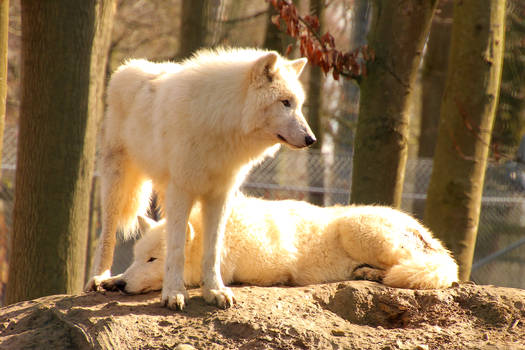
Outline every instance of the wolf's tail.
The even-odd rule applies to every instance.
[[[128,160],[124,158],[116,164],[111,164],[101,170],[101,179],[102,229],[113,233],[117,228],[125,240],[135,235],[137,226],[137,215],[145,215],[150,205],[150,201],[152,190],[152,182],[139,172],[133,164]],[[111,171],[118,166],[122,166],[122,171]]]
[[[150,207],[152,191],[152,183],[148,180],[143,180],[132,189],[128,195],[127,202],[122,207],[117,225],[124,239],[129,239],[137,234],[138,222],[137,217],[141,215],[144,216]]]
[[[383,283],[392,287],[416,289],[448,288],[453,282],[458,281],[458,266],[448,251],[444,249],[430,252],[424,251],[415,252],[411,257],[401,259],[398,263],[386,271],[386,275],[383,279]]]

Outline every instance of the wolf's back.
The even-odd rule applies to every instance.
[[[170,63],[156,63],[141,59],[132,59],[121,66],[113,73],[108,86],[107,98],[109,106],[116,105],[123,107],[130,102],[134,100],[139,91],[145,87],[152,81],[164,74],[177,72],[180,68],[180,64]]]

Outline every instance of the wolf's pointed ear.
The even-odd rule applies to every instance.
[[[139,231],[143,234],[150,230],[156,223],[157,222],[147,217],[140,215],[136,218],[138,219]]]
[[[297,76],[299,76],[302,72],[308,60],[307,59],[303,57],[289,62],[289,66],[294,70],[295,70]]]
[[[279,57],[277,53],[273,52],[270,52],[256,60],[253,66],[252,71],[252,80],[256,81],[264,78],[271,82],[273,80],[273,76],[275,71],[277,61]]]

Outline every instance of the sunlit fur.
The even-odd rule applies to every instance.
[[[280,284],[291,285],[306,285],[360,278],[369,279],[380,279],[384,284],[394,287],[419,289],[446,288],[458,279],[458,267],[446,249],[429,231],[409,215],[389,207],[375,206],[345,206],[322,208],[298,201],[273,201],[240,197],[233,201],[231,215],[227,221],[222,258],[221,272],[225,284],[236,282],[265,286]],[[133,264],[122,274],[106,281],[102,285],[113,290],[116,281],[125,281],[125,293],[137,293],[160,289],[162,285],[165,244],[165,223],[142,219],[142,229],[145,235],[135,244]],[[200,210],[197,206],[192,212],[186,238],[186,255],[184,281],[186,285],[197,286],[201,280],[202,234],[202,219]]]
[[[233,304],[233,294],[224,286],[219,273],[221,245],[228,199],[232,192],[244,178],[249,169],[266,155],[274,153],[282,142],[296,149],[307,146],[315,139],[301,112],[304,96],[298,77],[306,63],[305,59],[290,61],[273,52],[251,49],[220,49],[200,51],[192,58],[181,63],[154,63],[143,60],[133,60],[120,67],[113,75],[109,84],[107,97],[108,107],[103,126],[101,180],[102,202],[102,233],[95,256],[94,269],[86,290],[98,289],[102,277],[107,277],[112,261],[115,242],[115,232],[118,227],[128,230],[134,226],[137,214],[144,213],[152,185],[159,194],[167,219],[167,251],[162,302],[172,309],[183,309],[187,295],[183,281],[185,232],[191,207],[198,201],[202,204],[206,224],[203,229],[204,245],[202,282],[204,299],[223,307]],[[282,100],[290,100],[287,108]]]

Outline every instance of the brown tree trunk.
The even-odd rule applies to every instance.
[[[465,0],[454,2],[454,18],[449,67],[441,111],[441,119],[432,175],[428,191],[425,213],[425,222],[446,244],[452,251],[459,264],[461,280],[469,280],[478,226],[483,185],[490,139],[499,92],[504,45],[505,11],[505,0]]]
[[[263,47],[272,50],[276,51],[283,54],[286,47],[284,39],[284,34],[272,21],[272,16],[278,14],[271,2],[268,6],[268,12],[266,22],[266,29]]]
[[[368,28],[368,24],[370,16],[370,5],[369,0],[355,0],[352,5],[351,28],[349,41],[350,45],[350,52],[366,44],[366,33]],[[357,114],[354,110],[349,111],[347,107],[341,116],[342,120],[338,120],[337,131],[334,136],[334,154],[349,153],[352,151],[353,137],[354,131],[352,127],[355,123],[357,119]],[[343,82],[343,87],[345,103],[349,106],[358,105],[359,97],[359,86],[353,80],[345,79]]]
[[[452,28],[453,0],[442,0],[439,4],[437,13],[433,20],[424,58],[422,77],[422,98],[421,121],[419,140],[418,157],[422,157],[429,158],[433,157],[437,138],[440,114],[440,108],[447,72],[449,51]]]
[[[351,179],[351,167],[340,166],[343,164],[341,156],[350,156],[353,152],[353,148],[355,132],[355,127],[358,117],[359,95],[359,86],[355,81],[348,79],[344,79],[342,83],[343,98],[343,105],[339,107],[340,115],[337,115],[335,122],[337,126],[336,131],[329,127],[327,131],[332,138],[334,146],[334,161],[327,172],[328,186],[334,188],[341,187],[340,181],[346,179],[347,181]],[[349,42],[349,51],[356,50],[366,44],[366,35],[370,18],[371,6],[369,0],[353,0],[350,10],[351,14]],[[340,204],[347,204],[349,200],[349,195],[341,193],[332,193],[325,202],[327,205]],[[330,120],[330,125],[334,125],[334,120]]]
[[[420,119],[417,153],[417,158],[433,158],[438,132],[440,113],[440,109],[445,83],[448,65],[449,51],[452,27],[453,0],[440,0],[436,13],[433,19],[428,41],[426,47],[421,76],[421,107],[419,111]],[[425,199],[417,198],[413,200],[411,213],[420,220],[424,218]],[[422,174],[415,174],[415,181]],[[419,193],[418,188],[414,188],[415,192]]]
[[[7,75],[8,53],[8,35],[9,13],[9,0],[1,0],[0,7],[0,171],[1,171],[4,129],[7,97]],[[3,203],[0,203],[0,305],[3,304],[4,289],[7,282],[8,247],[7,230],[4,221],[4,207]]]
[[[180,41],[180,47],[177,56],[178,60],[187,58],[197,50],[204,46],[206,34],[206,18],[205,13],[207,0],[182,0],[182,7],[181,23],[179,43]]]
[[[509,0],[507,8],[505,47],[501,87],[495,121],[492,136],[492,149],[494,158],[504,157],[509,159],[515,155],[521,140],[525,132],[525,42],[523,39],[525,36],[525,1],[521,0]],[[520,157],[519,161],[523,162],[525,159]]]
[[[1,0],[0,9],[0,80],[0,151],[0,166],[2,162],[3,139],[7,96],[7,76],[8,54],[8,35],[9,13],[9,0]]]
[[[320,151],[322,147],[323,141],[322,114],[322,97],[323,75],[321,69],[318,65],[310,65],[310,70],[308,88],[308,93],[306,101],[308,122],[314,134],[316,135],[317,141],[311,148]],[[316,189],[322,189],[324,186],[324,168],[323,159],[316,154],[309,158],[308,175],[308,179],[309,187]],[[310,0],[310,13],[318,17],[320,26],[320,32],[324,31],[324,0]],[[320,191],[316,190],[309,193],[309,202],[320,206],[324,205],[324,193]]]
[[[82,0],[40,1],[22,0],[22,81],[13,230],[13,242],[6,299],[7,304],[51,294],[79,292],[83,286],[89,211],[89,202],[94,163],[97,117],[102,107],[103,75],[109,40],[109,35],[114,5],[113,0],[89,1]]]
[[[409,101],[422,53],[423,46],[428,35],[433,14],[438,0],[374,0],[372,22],[367,44],[375,51],[375,60],[367,63],[367,75],[363,77],[360,87],[360,110],[355,139],[355,151],[353,163],[351,198],[352,203],[393,205],[397,208],[400,204],[407,156],[408,120]]]
[[[294,40],[283,31],[282,28],[285,28],[286,24],[281,19],[281,29],[276,26],[272,21],[272,16],[277,15],[277,12],[274,7],[270,2],[268,8],[266,22],[266,30],[264,40],[263,47],[267,49],[276,51],[283,55],[284,55],[289,44],[293,44]],[[298,0],[291,1],[297,6]]]

